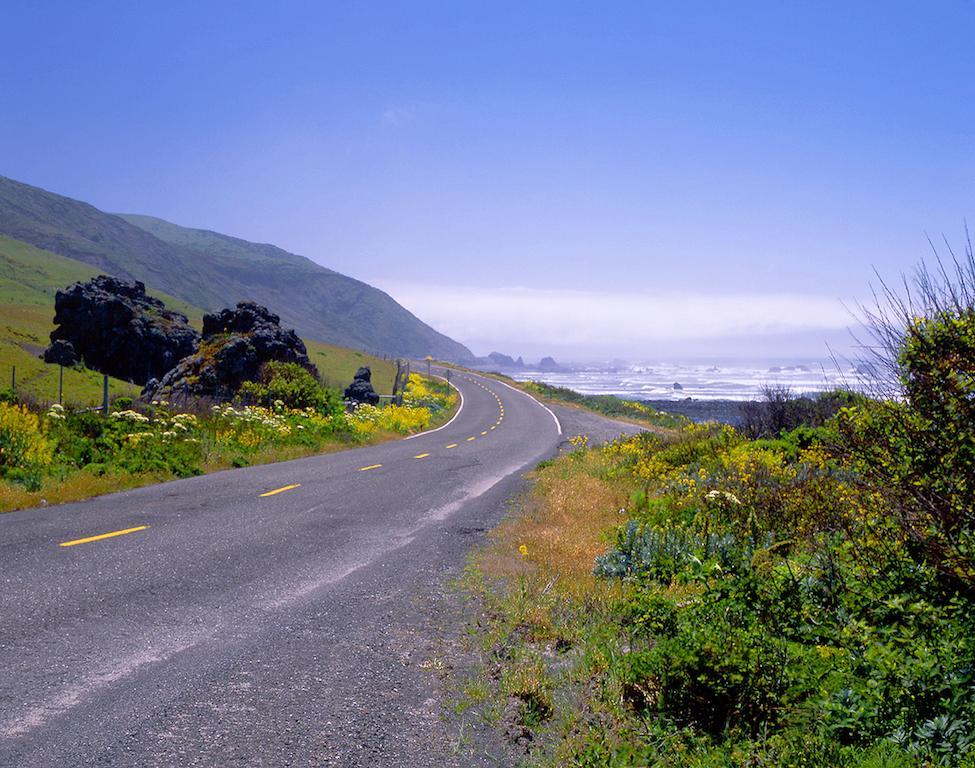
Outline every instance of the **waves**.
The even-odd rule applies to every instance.
[[[629,399],[664,400],[753,400],[761,397],[763,387],[770,385],[788,387],[794,394],[813,393],[837,387],[858,388],[858,376],[854,370],[838,370],[833,362],[805,360],[801,361],[723,362],[712,361],[688,362],[655,362],[613,367],[578,366],[555,372],[524,370],[510,373],[517,380],[536,380],[591,395],[613,395]]]

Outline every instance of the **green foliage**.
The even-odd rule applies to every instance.
[[[127,408],[126,398],[118,398],[110,415],[53,405],[45,412],[35,412],[23,406],[0,404],[0,505],[23,505],[4,482],[37,491],[46,483],[59,484],[81,475],[117,475],[121,484],[130,484],[133,476],[155,479],[193,476],[212,468],[246,466],[264,461],[301,456],[341,444],[366,440],[383,430],[407,433],[424,428],[430,421],[429,409],[401,405],[383,409],[368,408],[361,414],[346,415],[335,393],[324,389],[299,366],[277,364],[266,369],[266,392],[278,395],[271,407],[219,404],[201,413],[176,412],[165,400]],[[282,397],[294,403],[315,403],[299,407],[288,407]]]
[[[52,447],[44,431],[39,417],[22,406],[0,403],[0,475],[30,486],[36,485],[36,476],[51,464],[53,457]]]
[[[884,504],[897,515],[900,531],[948,580],[960,582],[975,591],[975,440],[975,308],[958,315],[944,314],[931,318],[916,318],[907,328],[895,361],[904,396],[898,400],[871,401],[858,408],[843,410],[837,423],[838,441],[844,455],[866,484],[883,492]]]
[[[821,759],[835,765],[931,763],[950,766],[975,747],[975,612],[965,594],[947,589],[936,568],[887,536],[863,558],[865,541],[836,525],[861,513],[862,493],[849,472],[823,453],[825,431],[803,429],[774,440],[744,442],[694,427],[685,436],[627,439],[602,451],[618,464],[617,476],[651,484],[633,493],[634,517],[619,528],[614,546],[596,562],[596,574],[625,580],[631,588],[614,612],[621,633],[629,639],[629,650],[611,655],[606,674],[627,707],[618,728],[634,728],[626,723],[654,721],[666,734],[691,734],[666,747],[652,739],[634,753],[665,762],[685,753],[678,765],[696,765],[733,753],[786,766],[797,744],[817,745]]]
[[[341,396],[333,390],[323,388],[310,372],[303,367],[295,363],[273,361],[265,364],[261,368],[259,380],[255,382],[244,382],[237,395],[244,399],[267,405],[275,404],[292,409],[300,409],[311,408],[324,416],[335,415],[342,411]]]

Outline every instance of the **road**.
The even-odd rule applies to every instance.
[[[86,502],[0,515],[0,767],[167,766],[423,766],[472,765],[458,756],[442,718],[435,671],[445,581],[458,573],[472,544],[503,514],[504,501],[521,486],[523,473],[554,452],[562,439],[556,415],[531,398],[492,379],[454,373],[453,379],[463,396],[463,408],[447,427],[414,438],[279,464],[229,471],[102,497]]]

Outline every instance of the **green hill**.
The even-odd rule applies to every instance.
[[[258,244],[203,230],[189,229],[146,216],[107,214],[90,205],[0,176],[0,233],[86,264],[106,273],[142,281],[205,310],[215,310],[248,298],[268,307],[303,335],[336,345],[389,355],[463,360],[472,357],[470,350],[426,325],[380,290],[270,245]]]
[[[54,297],[57,290],[74,282],[86,280],[98,274],[99,270],[82,263],[0,235],[0,387],[10,386],[12,367],[16,367],[17,390],[46,402],[56,401],[58,391],[58,366],[44,364],[37,356],[49,344],[49,334],[53,329]],[[368,365],[372,368],[377,392],[391,392],[395,373],[395,364],[361,352],[306,339],[309,355],[329,385],[338,388],[347,386],[359,366]],[[93,405],[101,402],[102,376],[92,371],[64,369],[64,402],[80,405]],[[202,311],[182,301],[150,289],[150,293],[161,299],[171,308],[186,314],[197,328],[201,325]],[[126,382],[110,379],[111,395],[137,395],[139,388]]]

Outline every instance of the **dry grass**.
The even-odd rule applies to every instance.
[[[61,480],[46,479],[41,489],[36,492],[27,491],[24,487],[6,482],[0,482],[0,512],[7,512],[26,508],[78,501],[109,493],[127,490],[173,479],[171,475],[158,473],[131,474],[127,473],[109,473],[98,475],[81,470],[69,474]]]
[[[554,578],[558,591],[576,597],[605,589],[605,583],[592,575],[595,558],[609,547],[608,537],[622,521],[618,511],[626,502],[628,495],[622,484],[601,477],[604,460],[598,450],[567,456],[535,473],[535,484],[523,502],[518,514],[506,520],[491,535],[491,542],[476,558],[478,570],[488,579],[509,581],[514,577],[531,577],[546,584]]]
[[[585,695],[591,669],[605,664],[604,654],[593,653],[592,648],[615,647],[618,641],[597,642],[626,587],[619,582],[594,577],[594,560],[610,547],[613,534],[624,518],[618,513],[629,497],[629,489],[620,481],[608,477],[607,459],[600,450],[580,450],[557,459],[533,472],[533,485],[518,502],[515,512],[491,533],[489,542],[472,557],[465,585],[475,598],[479,614],[471,635],[479,663],[469,679],[459,681],[456,710],[492,723],[500,719],[508,739],[526,729],[540,738],[573,731],[577,699]],[[534,741],[533,751],[542,745]]]

